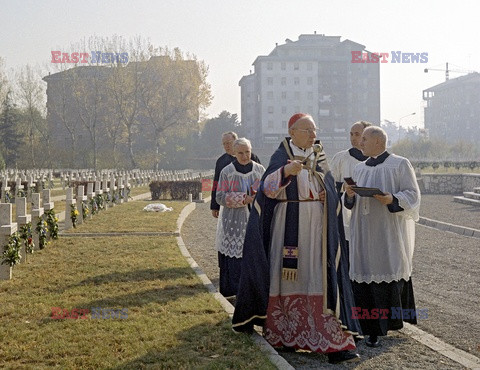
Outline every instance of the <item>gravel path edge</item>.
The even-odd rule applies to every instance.
[[[190,266],[194,271],[207,289],[220,304],[231,318],[232,318],[234,309],[233,305],[219,293],[213,284],[207,276],[201,269],[189,253],[181,236],[176,237],[177,244],[182,254],[186,259]],[[266,341],[260,333],[254,332],[251,336],[252,340],[269,359],[272,364],[280,370],[295,370],[284,358],[280,356],[276,350]],[[196,207],[196,203],[193,202],[183,208],[177,220],[177,230],[180,234],[183,223],[190,213],[194,211]],[[238,333],[238,335],[243,335],[245,334]]]

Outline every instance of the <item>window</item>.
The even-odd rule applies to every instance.
[[[268,109],[268,113],[273,114],[274,112],[274,107],[273,106],[269,106]]]
[[[313,63],[309,62],[307,64],[307,70],[310,71],[312,70],[312,64]]]
[[[274,99],[273,98],[273,91],[268,91],[267,94],[267,98],[270,100]]]
[[[284,106],[283,105],[281,110],[282,114],[285,114],[286,112],[286,107]]]
[[[281,70],[286,70],[286,63],[285,62],[281,62]]]
[[[286,85],[286,77],[282,77],[281,80],[281,85],[284,85],[282,86]]]
[[[287,121],[282,121],[282,128],[285,129],[287,128]]]
[[[295,99],[298,100],[300,99],[300,92],[299,91],[295,91],[294,96]]]
[[[313,83],[313,78],[312,77],[308,77],[307,80],[307,85],[312,85]]]
[[[273,70],[273,63],[272,62],[268,62],[267,65],[267,70]]]
[[[272,77],[268,77],[267,80],[267,85],[273,85],[273,78]]]
[[[300,81],[300,78],[299,77],[295,77],[294,80],[294,85],[299,85]]]
[[[296,62],[294,64],[294,70],[299,70],[299,64],[300,63]]]
[[[307,99],[309,100],[313,100],[313,92],[309,91],[308,93],[307,91]]]
[[[286,91],[282,91],[281,96],[282,99],[286,99],[287,97],[287,92]]]

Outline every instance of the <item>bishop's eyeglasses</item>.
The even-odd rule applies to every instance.
[[[296,130],[304,132],[310,135],[311,134],[313,133],[318,134],[319,130],[316,126],[315,128],[309,129],[305,129],[293,128]]]

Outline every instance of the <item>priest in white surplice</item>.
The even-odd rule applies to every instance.
[[[343,186],[345,178],[352,177],[355,166],[359,163],[368,159],[368,157],[364,156],[360,148],[362,134],[365,128],[373,125],[369,122],[365,121],[357,121],[351,126],[350,133],[350,140],[352,147],[347,150],[342,150],[334,155],[330,163],[330,168],[336,184],[337,190],[343,202],[343,198],[344,190]],[[350,239],[350,231],[349,227],[351,215],[351,211],[343,206],[342,209],[341,215],[344,228],[344,234],[347,244]]]
[[[403,320],[416,324],[416,317],[406,317],[405,312],[414,312],[415,307],[411,277],[415,235],[415,221],[419,219],[420,192],[413,167],[408,159],[386,152],[387,135],[381,127],[370,126],[363,131],[361,145],[362,153],[370,158],[356,166],[352,177],[357,186],[379,188],[384,194],[371,197],[361,197],[354,192],[350,186],[346,186],[345,206],[353,210],[350,225],[350,272],[357,310],[351,315],[359,315],[363,333],[369,335],[366,341],[367,346],[375,347],[379,345],[378,336],[387,335],[387,330],[397,330],[403,327]]]
[[[234,140],[233,149],[236,159],[221,170],[216,191],[216,202],[221,206],[219,214],[215,244],[218,251],[218,257],[220,273],[219,279],[220,293],[227,298],[237,295],[238,283],[240,277],[243,246],[248,218],[250,211],[250,206],[253,200],[261,178],[266,169],[260,164],[251,160],[251,142],[244,137]]]

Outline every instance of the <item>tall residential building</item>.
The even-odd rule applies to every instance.
[[[427,102],[424,111],[424,121],[429,137],[445,140],[451,143],[459,140],[477,143],[480,137],[480,74],[476,72],[467,75],[452,79],[446,81],[423,91],[423,99]]]
[[[246,135],[252,140],[255,152],[271,154],[273,150],[288,133],[287,123],[291,115],[298,112],[304,112],[312,115],[321,131],[319,137],[322,141],[328,155],[349,147],[349,129],[352,123],[359,120],[367,120],[376,124],[380,124],[380,90],[379,63],[352,63],[352,51],[370,55],[363,45],[347,40],[341,41],[339,36],[327,36],[317,33],[300,35],[298,41],[285,40],[285,44],[277,45],[268,56],[258,56],[253,63],[254,73],[241,78],[239,84],[241,88],[241,114],[242,124],[246,129]]]

